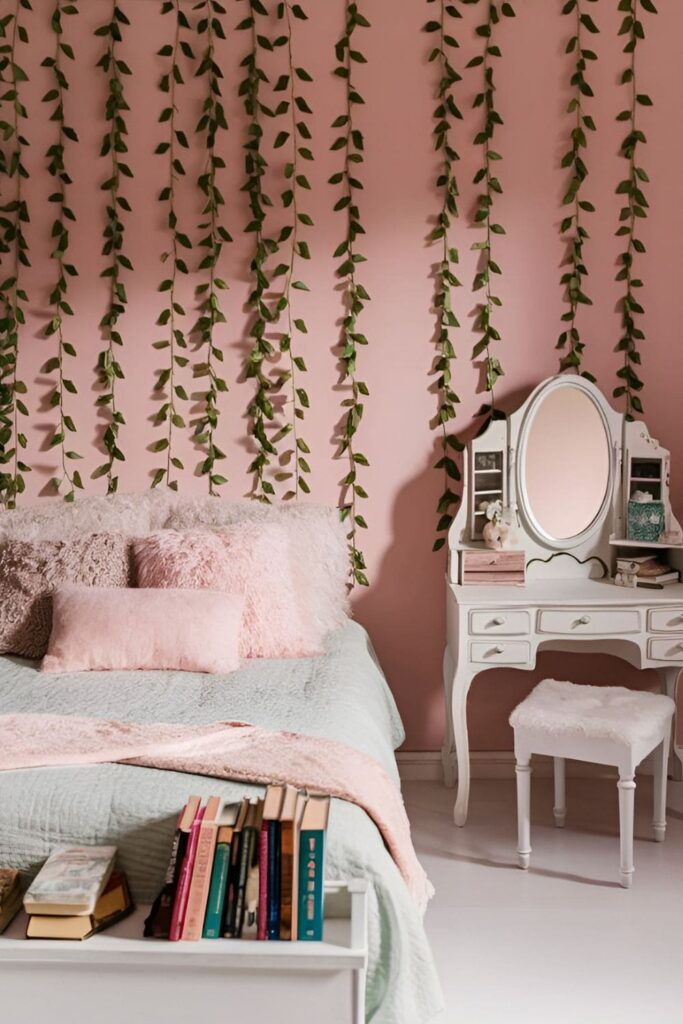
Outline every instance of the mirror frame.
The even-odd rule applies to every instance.
[[[615,480],[615,454],[612,433],[603,403],[602,397],[592,384],[582,377],[566,375],[554,377],[546,381],[529,398],[519,430],[515,478],[518,506],[530,534],[542,545],[557,550],[569,550],[578,547],[593,536],[602,526],[612,506]],[[541,403],[554,391],[566,387],[577,388],[585,394],[599,414],[605,434],[608,451],[608,476],[602,503],[591,523],[582,531],[568,538],[554,538],[543,529],[533,513],[529,502],[525,484],[524,471],[529,433]]]

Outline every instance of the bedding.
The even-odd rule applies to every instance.
[[[47,652],[40,667],[43,672],[58,673],[100,670],[155,670],[168,669],[210,673],[230,673],[239,668],[239,648],[243,603],[239,596],[208,591],[172,589],[159,590],[88,587],[66,587],[57,589],[52,596],[52,629]]]
[[[13,657],[0,657],[0,714],[47,713],[111,718],[130,722],[169,722],[204,725],[223,720],[244,720],[267,728],[296,731],[343,742],[376,759],[398,787],[398,775],[393,752],[404,736],[392,696],[374,658],[366,632],[352,622],[326,637],[324,657],[302,660],[253,660],[229,677],[170,672],[67,674],[45,680],[36,664]],[[75,766],[0,772],[0,863],[35,872],[53,846],[62,843],[113,843],[119,847],[120,861],[138,901],[152,900],[162,883],[178,809],[190,793],[235,800],[244,795],[261,795],[264,787],[123,764]],[[334,798],[330,814],[327,877],[365,877],[371,882],[369,935],[370,959],[367,987],[367,1019],[375,1024],[425,1024],[442,1008],[440,989],[420,916],[399,871],[368,815],[354,804]]]

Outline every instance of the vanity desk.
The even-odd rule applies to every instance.
[[[679,671],[683,669],[683,583],[674,583],[658,589],[618,586],[612,581],[617,557],[663,555],[672,569],[683,569],[683,544],[673,544],[680,529],[668,501],[669,453],[650,437],[643,422],[628,422],[611,408],[597,388],[584,378],[562,374],[541,384],[518,411],[506,419],[492,420],[486,431],[470,443],[466,452],[462,504],[449,532],[449,562],[447,586],[447,641],[444,666],[447,729],[442,752],[444,779],[449,786],[458,785],[454,814],[455,824],[465,825],[468,808],[470,773],[466,709],[468,692],[474,677],[492,667],[534,670],[539,650],[608,654],[619,657],[639,669],[654,668],[659,674],[663,691],[674,698]],[[511,546],[525,551],[526,583],[517,586],[505,583],[463,584],[463,562],[467,552],[483,549],[482,530],[486,500],[501,501],[516,537]],[[630,498],[647,486],[654,511],[665,509],[664,541],[627,540]],[[674,769],[679,775],[683,748],[674,745]]]

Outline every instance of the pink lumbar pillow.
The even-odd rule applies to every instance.
[[[163,530],[132,542],[138,583],[142,587],[160,587],[205,588],[241,595],[245,600],[239,651],[242,657],[289,658],[320,654],[322,647],[321,628],[310,611],[310,599],[298,584],[291,543],[286,530],[280,524],[243,522],[219,531],[190,530],[186,531]]]
[[[207,591],[169,589],[163,590],[68,587],[56,590],[53,595],[53,622],[47,653],[42,662],[42,671],[57,673],[99,670],[176,670],[227,674],[239,668],[239,634],[242,615],[242,599],[234,595]]]

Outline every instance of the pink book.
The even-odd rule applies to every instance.
[[[193,868],[195,860],[200,828],[205,809],[200,807],[192,824],[187,847],[182,865],[173,907],[169,937],[170,941],[180,941],[186,913]]]
[[[267,934],[268,890],[268,832],[269,824],[266,820],[262,822],[259,838],[259,851],[258,855],[259,867],[259,895],[257,925],[257,940],[266,940]]]

